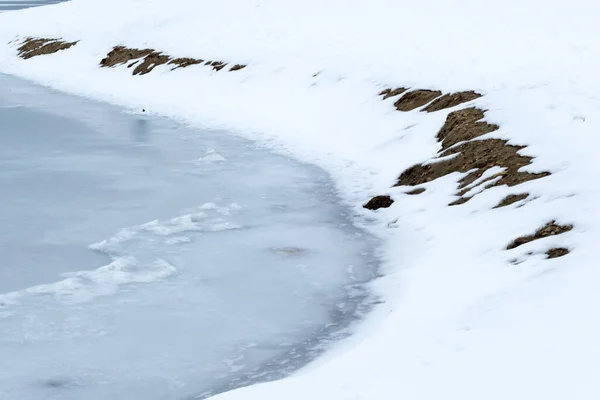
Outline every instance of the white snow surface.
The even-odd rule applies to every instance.
[[[219,400],[272,399],[384,400],[389,399],[600,399],[600,272],[595,264],[600,224],[598,174],[600,66],[600,3],[589,0],[556,1],[396,0],[251,0],[74,0],[68,3],[0,14],[0,71],[24,77],[54,88],[168,116],[204,127],[230,130],[299,159],[319,165],[331,173],[344,200],[356,207],[357,218],[374,218],[371,229],[385,240],[381,255],[383,277],[372,285],[383,301],[353,336],[289,379],[243,388],[218,396]],[[383,101],[376,94],[386,87],[436,88],[445,92],[473,89],[485,95],[472,103],[487,110],[486,120],[502,128],[490,135],[528,146],[521,153],[537,157],[527,171],[550,171],[553,175],[512,188],[497,187],[483,191],[466,204],[451,208],[459,173],[425,184],[426,192],[417,196],[403,196],[407,188],[391,187],[403,169],[433,157],[440,146],[434,138],[450,110],[432,113],[394,111],[393,98]],[[128,68],[101,69],[97,63],[118,44],[141,48],[151,47],[171,55],[247,64],[245,69],[231,73],[198,66],[175,70],[163,65],[146,76],[133,76]],[[53,37],[80,41],[69,50],[24,61],[16,56],[16,40],[30,36]],[[503,250],[515,237],[530,234],[550,220],[574,225],[572,232],[532,242],[509,251]],[[364,211],[360,205],[377,194],[391,194],[396,203],[375,213]],[[529,192],[531,201],[499,209],[491,209],[507,194]],[[555,246],[571,248],[571,255],[547,261],[542,253]]]

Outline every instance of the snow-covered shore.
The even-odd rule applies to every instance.
[[[66,91],[169,116],[206,127],[228,129],[284,153],[325,168],[333,176],[344,199],[356,209],[358,218],[376,218],[370,229],[385,239],[382,255],[384,277],[373,285],[384,301],[354,336],[293,377],[220,395],[221,399],[438,399],[442,397],[466,399],[596,399],[600,394],[600,316],[596,311],[600,295],[594,250],[600,226],[597,148],[600,124],[599,29],[595,21],[600,14],[600,5],[593,1],[543,2],[539,0],[478,2],[474,0],[437,1],[277,1],[273,0],[202,2],[187,0],[75,0],[68,3],[0,15],[0,70]],[[433,159],[441,144],[435,139],[448,114],[466,105],[432,113],[395,111],[394,98],[384,100],[377,94],[389,86],[449,91],[474,90],[484,96],[467,104],[486,110],[485,120],[501,127],[487,136],[526,146],[520,153],[536,158],[525,170],[553,174],[512,187],[500,186],[485,190],[463,205],[448,207],[455,198],[457,181],[466,174],[454,173],[425,184],[425,193],[408,197],[406,187],[392,187],[400,174],[412,165]],[[235,73],[197,66],[174,70],[164,64],[145,76],[133,76],[128,67],[100,68],[99,63],[117,44],[139,49],[152,48],[175,57],[191,57],[248,65]],[[67,50],[22,61],[16,49],[25,37],[60,38],[78,43]],[[550,220],[574,226],[570,232],[537,240],[507,251],[505,247],[517,237],[532,234]],[[391,207],[373,212],[361,208],[373,195],[389,194],[395,201]],[[493,209],[506,195],[527,192],[531,201]],[[543,253],[551,247],[569,248],[569,255],[548,261]]]

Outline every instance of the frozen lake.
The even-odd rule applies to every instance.
[[[0,12],[17,10],[27,8],[55,4],[66,1],[68,0],[0,0]]]
[[[119,108],[58,93],[0,74],[0,400],[153,400],[192,399],[248,383],[285,376],[314,357],[323,345],[338,336],[365,306],[363,283],[374,277],[373,239],[352,225],[347,211],[340,206],[328,176],[319,169],[271,153],[225,133],[195,129],[166,119],[126,112]]]

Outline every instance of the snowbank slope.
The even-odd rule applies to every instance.
[[[600,395],[600,354],[599,273],[594,260],[600,225],[597,146],[600,127],[599,29],[596,23],[600,5],[591,1],[551,2],[535,0],[479,2],[474,0],[434,1],[376,0],[368,2],[332,0],[277,1],[273,0],[201,2],[189,0],[75,0],[69,3],[0,15],[0,70],[71,92],[171,116],[206,127],[227,129],[327,169],[338,182],[340,192],[362,218],[375,218],[373,230],[386,239],[382,254],[384,277],[373,285],[384,301],[353,338],[293,377],[220,395],[220,399],[381,399],[507,399],[597,399]],[[476,187],[469,202],[455,206],[457,182],[469,173],[455,173],[418,185],[427,191],[410,197],[405,186],[392,187],[405,169],[435,158],[442,145],[436,138],[449,113],[469,106],[486,110],[485,121],[500,128],[474,140],[498,138],[526,147],[518,153],[535,158],[521,171],[552,174],[514,186]],[[150,48],[174,56],[248,65],[238,72],[219,71],[199,65],[174,70],[162,64],[146,75],[136,76],[125,66],[101,69],[98,64],[117,44],[138,49]],[[378,93],[390,86],[451,92],[472,89],[484,96],[470,102],[430,114],[416,109],[401,113],[392,105],[399,97],[382,100]],[[79,43],[67,50],[22,61],[16,49],[25,37],[59,38]],[[574,227],[569,232],[536,240],[506,251],[513,239],[533,233],[549,221]],[[391,207],[372,212],[360,207],[373,195],[389,194],[395,201]],[[527,199],[502,208],[494,208],[506,195],[528,193]],[[568,255],[549,260],[544,253],[551,248],[568,248]]]

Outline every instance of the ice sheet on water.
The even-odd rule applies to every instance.
[[[92,300],[96,297],[114,294],[121,285],[136,283],[152,283],[166,278],[176,272],[176,267],[161,258],[147,260],[143,253],[160,241],[161,236],[166,238],[161,243],[172,245],[191,242],[190,237],[178,235],[189,232],[215,232],[242,227],[211,214],[206,211],[213,210],[213,214],[229,215],[231,209],[239,209],[237,205],[230,207],[218,207],[213,203],[207,203],[197,208],[205,211],[181,215],[164,221],[155,220],[147,223],[123,229],[109,239],[90,245],[90,249],[104,253],[111,258],[111,262],[95,270],[64,273],[65,279],[54,283],[34,286],[17,292],[0,294],[0,304],[14,303],[24,296],[54,296],[64,301],[78,303]],[[135,246],[127,246],[127,243],[136,240],[141,243]],[[142,263],[139,258],[146,259]]]
[[[206,151],[206,155],[197,159],[197,163],[209,163],[224,162],[228,160],[213,149],[209,149]]]
[[[0,250],[3,256],[0,272],[0,355],[0,396],[22,400],[46,398],[77,400],[189,398],[265,379],[278,378],[308,361],[324,342],[353,318],[365,293],[363,285],[374,273],[368,267],[370,238],[354,228],[338,204],[330,181],[322,171],[280,157],[218,132],[200,132],[145,115],[143,125],[116,109],[32,88],[12,91],[5,101],[27,104],[28,95],[52,111],[37,113],[34,106],[0,111],[0,162],[8,160],[1,169]],[[209,162],[197,164],[197,157],[206,149]]]

